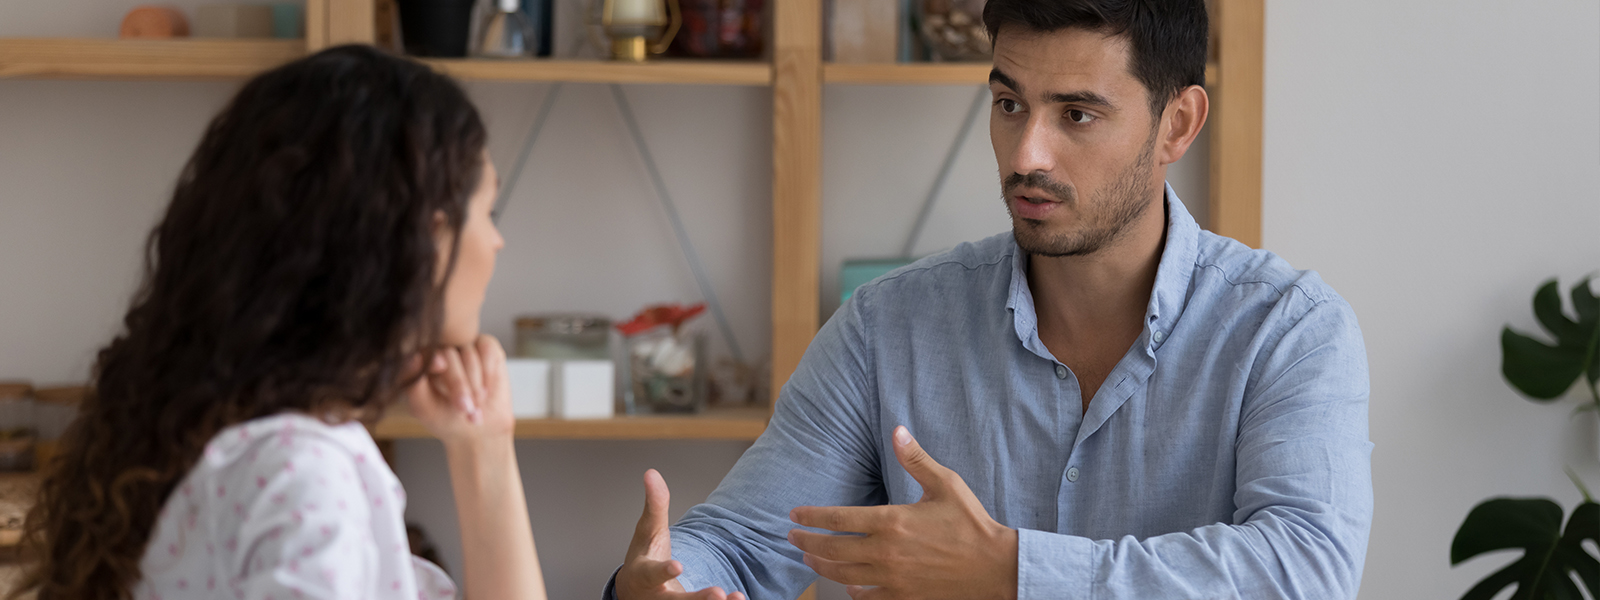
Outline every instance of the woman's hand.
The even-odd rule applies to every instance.
[[[447,449],[465,444],[510,441],[515,420],[511,413],[509,384],[506,375],[506,355],[499,342],[492,336],[480,335],[473,345],[436,350],[424,374],[408,390],[408,403],[412,414],[421,420],[430,433],[445,443]]]

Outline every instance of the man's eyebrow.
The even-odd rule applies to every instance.
[[[1068,93],[1051,93],[1046,96],[1046,102],[1054,104],[1076,104],[1109,110],[1114,109],[1115,105],[1102,95],[1091,91],[1081,91]],[[1019,94],[1024,94],[1022,87],[1014,79],[1002,72],[996,67],[991,70],[989,80],[991,84],[997,83],[1011,89]]]
[[[1114,104],[1103,96],[1094,92],[1082,91],[1084,92],[1060,93],[1048,94],[1047,101],[1053,104],[1078,104],[1108,110],[1115,108]]]
[[[990,84],[998,83],[1020,94],[1022,93],[1021,87],[1010,77],[1005,74],[996,67],[991,69],[989,80]]]

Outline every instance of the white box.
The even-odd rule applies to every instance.
[[[542,359],[509,358],[506,365],[506,372],[511,394],[512,413],[517,418],[546,418],[550,416],[551,377],[551,361]]]
[[[553,401],[555,417],[565,419],[582,419],[611,418],[614,413],[614,384],[615,368],[611,360],[568,360],[556,363],[554,367],[554,388]]]

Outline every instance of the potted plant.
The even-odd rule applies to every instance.
[[[1482,580],[1462,596],[1462,600],[1488,600],[1507,587],[1516,585],[1512,600],[1581,599],[1580,585],[1587,590],[1590,598],[1600,598],[1600,561],[1582,545],[1586,539],[1600,545],[1600,507],[1575,473],[1566,471],[1585,498],[1562,526],[1563,508],[1548,498],[1491,498],[1473,508],[1455,535],[1451,548],[1451,564],[1456,565],[1484,553],[1501,550],[1522,549],[1522,557]],[[1592,292],[1587,277],[1569,291],[1576,319],[1563,312],[1559,284],[1553,279],[1540,286],[1533,299],[1535,318],[1556,342],[1551,344],[1505,327],[1500,338],[1503,354],[1502,373],[1512,386],[1531,399],[1547,403],[1565,395],[1579,378],[1585,382],[1591,397],[1578,411],[1600,409],[1600,394],[1596,384],[1600,377],[1600,301]]]

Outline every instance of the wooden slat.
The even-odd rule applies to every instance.
[[[370,44],[374,42],[376,29],[375,16],[375,4],[373,0],[324,0],[327,12],[326,38],[328,45],[353,44]]]
[[[992,67],[988,62],[975,63],[910,63],[864,64],[831,63],[824,65],[824,82],[836,84],[901,85],[942,85],[986,84]]]
[[[247,77],[302,56],[306,50],[302,40],[232,40],[222,39],[136,40],[77,38],[0,38],[0,78],[161,79],[219,79]]]
[[[308,52],[320,51],[328,46],[328,0],[306,0],[305,13],[305,20],[306,48]]]
[[[427,59],[426,62],[453,76],[464,79],[515,81],[561,81],[595,83],[633,83],[769,85],[772,79],[772,67],[766,63],[746,61],[662,61],[639,64],[608,61],[531,59],[523,60],[461,59]]]
[[[987,83],[991,67],[990,63],[917,63],[861,64],[828,63],[824,65],[824,82],[832,84],[885,85],[983,85]],[[1207,82],[1216,82],[1218,67],[1215,63],[1208,63],[1205,76]]]
[[[1210,229],[1253,247],[1260,247],[1262,235],[1262,145],[1264,0],[1220,0],[1216,3],[1218,68],[1216,84],[1211,86],[1212,104],[1210,130]]]
[[[821,8],[819,0],[789,0],[774,3],[774,147],[773,193],[772,396],[775,401],[781,388],[794,371],[818,327],[819,314],[821,167]]]
[[[537,419],[518,420],[515,426],[515,437],[522,439],[646,440],[675,439],[716,440],[754,440],[765,430],[768,414],[766,408],[713,410],[694,415],[645,415],[586,420]],[[383,419],[373,429],[374,437],[381,440],[430,438],[429,434],[420,421],[408,415],[397,413]]]

